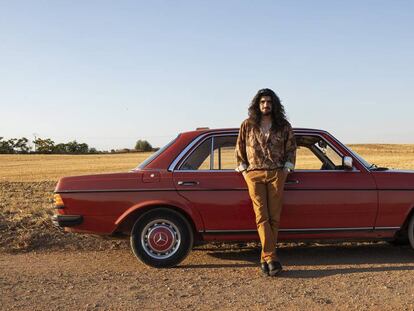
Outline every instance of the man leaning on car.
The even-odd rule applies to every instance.
[[[295,167],[296,153],[296,143],[291,125],[286,118],[284,108],[276,94],[270,89],[261,89],[254,97],[248,109],[248,118],[242,122],[236,144],[237,171],[242,172],[247,185],[256,218],[256,224],[262,247],[260,260],[262,272],[267,275],[274,276],[281,272],[282,268],[276,253],[276,248],[285,181],[288,174]]]

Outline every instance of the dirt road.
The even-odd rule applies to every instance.
[[[376,310],[414,310],[414,251],[407,247],[396,247],[383,243],[371,244],[357,244],[297,246],[289,244],[282,246],[279,253],[286,270],[277,278],[262,277],[258,271],[257,262],[259,250],[254,248],[237,250],[224,249],[196,250],[177,268],[160,270],[147,267],[136,260],[128,248],[102,251],[46,251],[21,254],[0,254],[0,272],[1,310],[96,310],[181,309],[243,309],[261,310],[272,309],[295,310],[313,309]]]

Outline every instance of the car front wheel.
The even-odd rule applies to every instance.
[[[163,208],[157,208],[146,213],[139,218],[135,223],[132,229],[131,236],[131,246],[135,256],[144,263],[153,267],[163,268],[176,266],[187,256],[193,245],[193,232],[191,227],[187,220],[180,214],[174,210]]]
[[[408,235],[409,241],[411,245],[411,246],[414,250],[414,213],[411,217],[408,227]]]

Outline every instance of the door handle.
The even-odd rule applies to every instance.
[[[299,184],[299,181],[297,180],[288,180],[284,183],[287,184]]]
[[[197,185],[200,183],[197,181],[178,181],[178,185],[185,186],[192,186]]]

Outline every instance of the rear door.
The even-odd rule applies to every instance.
[[[241,173],[236,172],[235,148],[237,137],[237,133],[220,134],[211,135],[202,139],[193,151],[188,154],[173,172],[174,183],[180,195],[187,199],[192,208],[197,209],[202,216],[206,230],[214,231],[255,229],[254,215],[244,179]]]

